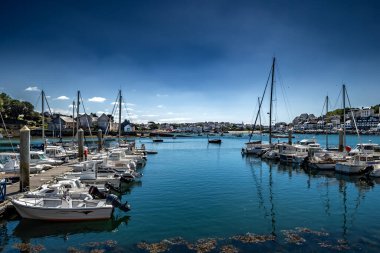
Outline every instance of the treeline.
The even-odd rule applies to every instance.
[[[41,117],[40,113],[34,111],[34,107],[30,102],[17,100],[18,99],[13,99],[8,95],[5,93],[1,93],[0,96],[0,110],[4,119],[7,120],[24,120],[39,121]]]

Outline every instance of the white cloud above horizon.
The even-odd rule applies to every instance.
[[[64,96],[60,96],[55,99],[57,100],[69,100],[69,97],[62,95]]]
[[[107,98],[99,97],[91,97],[93,98],[89,98],[88,101],[91,102],[102,103],[107,100],[105,99]]]
[[[40,91],[40,89],[36,86],[30,86],[26,88],[25,91]]]
[[[149,114],[145,115],[140,115],[143,117],[159,117],[159,115],[152,114]]]

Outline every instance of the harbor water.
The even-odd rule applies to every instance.
[[[154,143],[148,138],[136,139],[136,145],[145,144],[146,149],[159,151],[157,155],[149,155],[147,165],[142,169],[143,175],[140,182],[135,184],[121,197],[123,202],[128,201],[132,209],[126,214],[115,209],[112,220],[106,221],[67,223],[58,223],[21,220],[17,217],[0,221],[0,252],[18,252],[26,247],[31,251],[56,252],[233,252],[251,252],[255,251],[272,252],[378,252],[380,248],[380,200],[380,181],[359,176],[351,177],[328,172],[309,171],[297,166],[286,166],[273,162],[263,161],[259,158],[242,156],[240,151],[249,137],[222,136],[222,144],[208,144],[207,137],[190,137],[164,138],[162,143]],[[360,141],[380,143],[380,136],[362,136]],[[359,142],[356,136],[347,136],[347,145],[353,146]],[[339,136],[333,135],[329,137],[329,144],[337,146]],[[317,141],[324,147],[326,136],[316,135]],[[298,135],[293,141],[313,137],[310,135]]]

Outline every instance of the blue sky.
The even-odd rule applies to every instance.
[[[339,107],[340,103],[336,102],[342,83],[346,83],[352,105],[357,107],[379,104],[380,56],[380,1],[227,1],[223,0],[157,1],[27,1],[2,0],[0,4],[0,91],[5,92],[15,98],[26,100],[36,105],[39,90],[43,88],[49,97],[49,102],[54,111],[68,112],[77,90],[81,91],[88,112],[111,112],[118,90],[122,88],[128,114],[124,110],[123,115],[135,122],[186,122],[209,121],[251,122],[257,107],[257,97],[262,95],[273,56],[278,60],[276,121],[289,121],[302,112],[321,114],[324,97],[328,94],[331,98],[331,106]],[[268,111],[269,99],[265,99],[264,112]]]

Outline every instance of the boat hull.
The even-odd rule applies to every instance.
[[[335,171],[339,173],[348,174],[359,174],[363,173],[366,168],[366,165],[364,164],[352,164],[345,162],[341,163],[336,163],[335,167]]]
[[[19,200],[12,200],[13,205],[22,218],[38,220],[57,221],[76,221],[99,220],[108,219],[112,216],[113,207],[108,205],[101,207],[86,207],[68,208],[50,207],[46,207],[34,206],[26,204]]]

